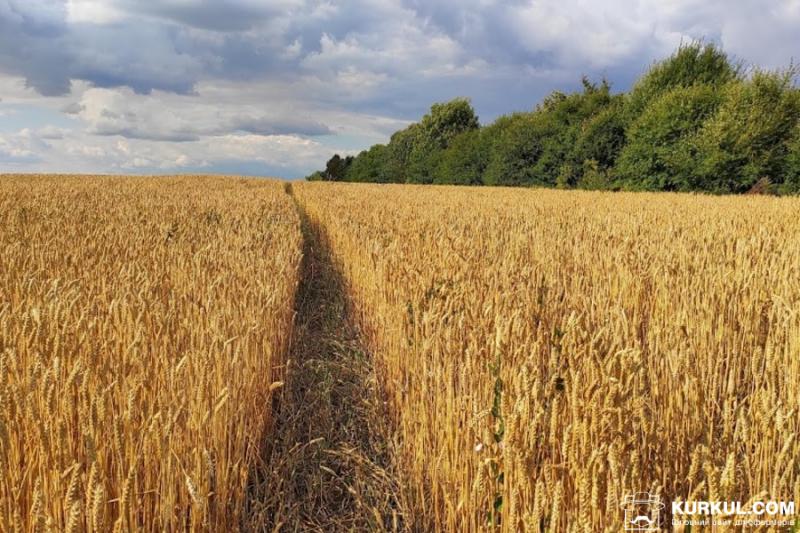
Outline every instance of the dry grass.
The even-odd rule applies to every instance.
[[[685,195],[625,194],[305,183],[294,188],[311,219],[323,227],[363,326],[403,449],[398,458],[415,528],[442,531],[621,531],[621,500],[626,493],[650,490],[668,499],[800,500],[800,203],[797,199],[700,197]]]
[[[290,332],[301,251],[298,215],[279,183],[256,180],[185,178],[0,177],[0,531],[237,530],[243,523],[250,476],[271,423],[270,399],[280,377]]]

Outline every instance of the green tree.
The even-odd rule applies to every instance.
[[[627,143],[621,152],[614,173],[620,185],[628,189],[645,190],[689,190],[693,182],[691,165],[686,163],[687,151],[686,139],[700,129],[705,121],[717,110],[721,101],[721,94],[713,85],[698,84],[688,87],[677,87],[654,100],[631,126],[627,135]]]
[[[593,83],[584,77],[582,90],[572,93],[553,92],[531,112],[503,116],[482,129],[471,105],[464,97],[433,105],[421,121],[395,133],[386,146],[376,145],[353,158],[332,157],[324,170],[307,178],[358,181],[576,187],[596,189],[697,190],[716,192],[745,192],[758,183],[761,190],[800,191],[800,124],[800,94],[791,71],[784,74],[758,72],[745,79],[740,64],[734,64],[722,50],[713,45],[697,42],[682,46],[668,58],[651,66],[627,95],[611,94],[608,82]]]
[[[583,91],[567,94],[556,92],[547,97],[535,112],[543,134],[541,152],[531,170],[531,176],[534,183],[564,186],[573,186],[580,175],[584,159],[603,159],[594,154],[582,154],[581,148],[589,148],[587,144],[579,145],[584,128],[593,118],[608,108],[616,99],[611,95],[609,84],[604,79],[599,85],[591,83],[585,76],[582,80]]]
[[[789,142],[797,127],[800,114],[800,91],[794,87],[792,73],[778,73],[756,72],[749,80],[729,84],[726,88],[721,106],[717,112],[692,139],[685,152],[689,157],[686,162],[693,168],[692,188],[721,193],[745,192],[764,177],[774,184],[780,184],[785,178],[785,167],[789,149]]]
[[[402,183],[408,181],[408,169],[411,157],[411,153],[416,141],[419,130],[419,124],[414,123],[404,129],[396,132],[391,136],[389,144],[387,145],[386,164],[387,180],[391,182]]]
[[[415,183],[432,183],[443,152],[454,137],[466,131],[479,129],[479,121],[469,101],[464,98],[457,98],[448,102],[435,104],[431,107],[430,112],[423,117],[415,131],[408,162],[407,181]]]
[[[573,158],[575,162],[582,165],[587,161],[593,161],[599,170],[605,171],[613,167],[625,143],[625,126],[624,122],[621,97],[617,96],[612,99],[606,107],[595,114],[584,122],[581,127],[575,145]]]
[[[344,181],[346,178],[347,172],[354,159],[351,155],[344,158],[340,157],[339,154],[335,154],[326,164],[326,169],[323,175],[323,179],[330,181]]]
[[[488,147],[484,140],[485,136],[483,131],[475,129],[464,132],[453,138],[449,144],[448,148],[444,150],[433,183],[444,184],[479,185],[483,183],[483,174],[488,162]]]
[[[784,167],[784,174],[782,190],[787,193],[800,193],[800,124],[795,129],[793,135],[787,143],[787,155]]]
[[[741,71],[740,65],[732,63],[726,54],[715,45],[694,42],[686,45],[681,45],[673,55],[651,67],[636,83],[626,98],[625,107],[626,122],[632,123],[646,108],[649,104],[664,94],[676,88],[702,84],[721,86],[738,78]]]
[[[386,160],[387,146],[378,144],[373,146],[368,150],[362,151],[353,161],[347,173],[347,181],[360,182],[388,182],[388,177],[386,171]]]
[[[515,113],[497,119],[493,124],[484,129],[488,140],[488,160],[484,173],[483,181],[487,185],[504,185],[515,186],[533,184],[532,169],[541,154],[544,139],[547,133],[535,113]]]

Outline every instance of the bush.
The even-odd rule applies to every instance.
[[[613,188],[613,182],[610,177],[607,169],[602,168],[600,164],[595,160],[584,160],[580,179],[577,186],[582,189],[593,190],[609,190]]]

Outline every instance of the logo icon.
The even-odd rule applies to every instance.
[[[663,509],[664,505],[659,496],[644,492],[639,493],[631,494],[624,497],[622,505],[625,514],[624,521],[624,527],[625,531],[660,531],[660,516]]]

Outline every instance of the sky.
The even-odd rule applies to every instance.
[[[739,61],[766,68],[781,68],[800,58],[800,0],[54,0],[0,0],[0,172],[120,173],[135,174],[218,173],[298,178],[320,168],[333,153],[354,154],[424,115],[431,103],[461,96],[470,98],[483,124],[502,114],[533,108],[548,92],[578,89],[582,75],[610,80],[613,90],[624,91],[656,60],[666,57],[682,43],[700,39],[718,44]]]

